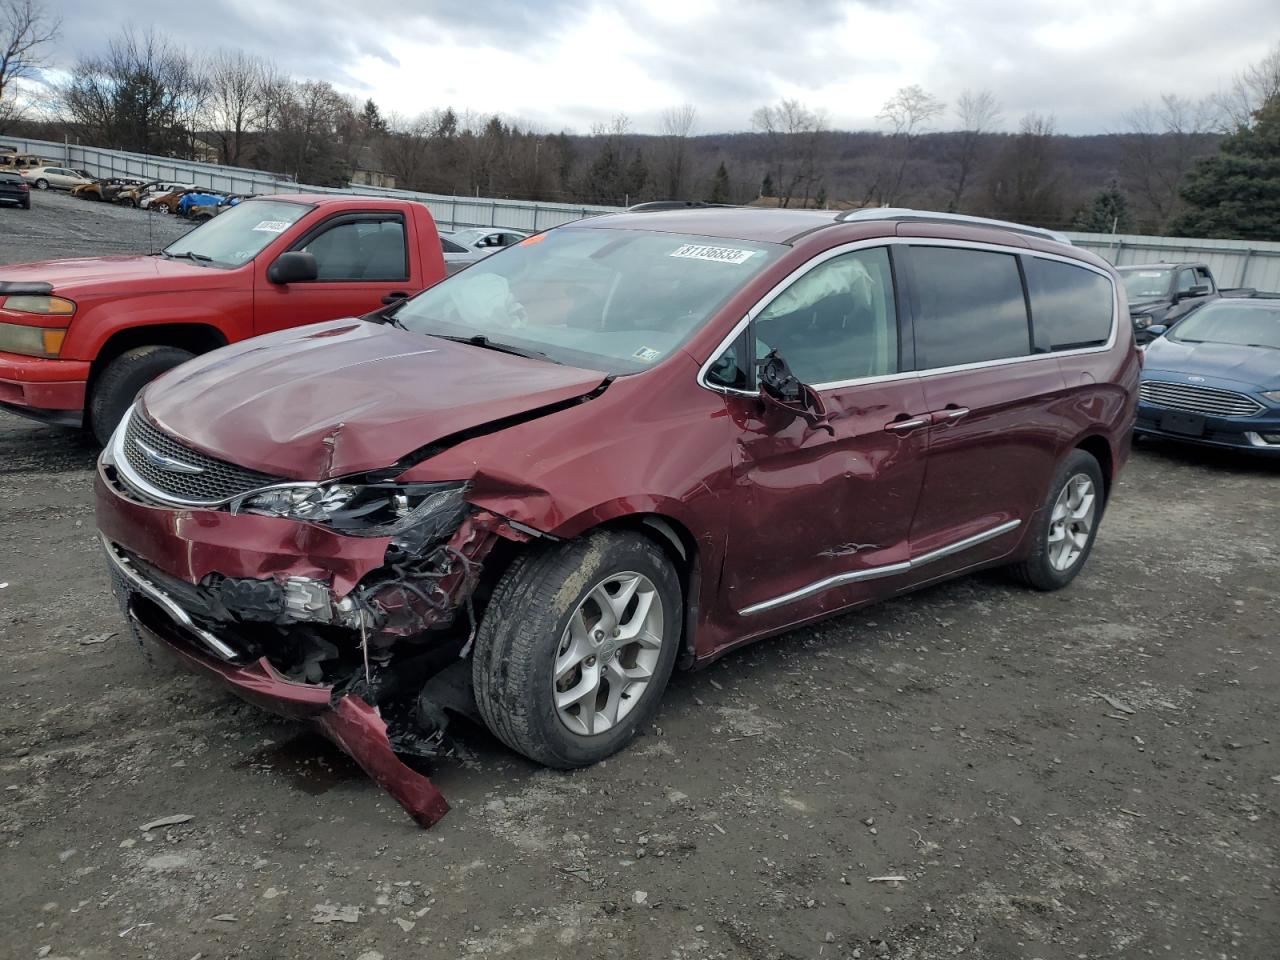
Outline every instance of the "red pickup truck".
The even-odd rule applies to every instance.
[[[245,201],[168,245],[160,254],[59,260],[0,267],[0,407],[46,422],[89,427],[104,444],[138,391],[154,377],[198,354],[259,334],[336,318],[361,315],[434,284],[446,274],[436,225],[425,205],[403,200],[332,195],[279,195]]]

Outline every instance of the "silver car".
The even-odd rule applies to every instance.
[[[43,190],[51,188],[69,190],[77,186],[93,182],[94,178],[85,171],[62,167],[52,166],[41,166],[20,171],[22,176],[35,188]]]
[[[447,274],[451,275],[459,270],[503,248],[513,245],[530,236],[527,232],[506,228],[467,228],[462,230],[440,234]]]

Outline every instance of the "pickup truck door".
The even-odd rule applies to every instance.
[[[276,256],[285,250],[311,252],[316,259],[320,276],[314,281],[284,285],[272,283],[266,275],[275,256],[262,258],[255,273],[254,334],[258,334],[333,319],[362,315],[381,307],[387,298],[408,296],[423,288],[421,259],[414,254],[417,239],[412,225],[400,211],[345,211],[335,214],[305,229],[293,242],[274,252]]]
[[[1207,269],[1200,267],[1196,268],[1186,267],[1178,270],[1174,280],[1174,302],[1166,313],[1163,321],[1166,326],[1170,326],[1208,301],[1219,296],[1213,280]],[[1208,292],[1192,297],[1189,292],[1196,287],[1206,287]]]

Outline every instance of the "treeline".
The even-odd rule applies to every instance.
[[[751,132],[698,135],[696,110],[688,104],[665,111],[657,134],[636,134],[624,115],[585,134],[542,131],[503,116],[481,116],[441,106],[412,117],[385,115],[373,100],[357,101],[322,81],[288,78],[269,61],[240,52],[195,53],[158,32],[125,30],[74,64],[41,118],[15,116],[12,80],[0,66],[0,129],[139,152],[253,167],[317,185],[344,185],[353,178],[435,193],[614,205],[662,198],[817,207],[908,206],[972,213],[1052,227],[1093,231],[1230,235],[1262,229],[1280,238],[1280,226],[1202,214],[1212,191],[1212,169],[1229,170],[1237,189],[1246,173],[1220,163],[1220,153],[1259,125],[1264,106],[1280,98],[1280,45],[1262,62],[1244,69],[1228,89],[1194,102],[1170,94],[1130,111],[1121,131],[1087,137],[1058,134],[1052,116],[1031,114],[1009,123],[989,91],[964,92],[950,105],[915,85],[898,90],[878,114],[884,132],[833,131],[824,115],[793,99],[762,106],[751,117]],[[57,26],[30,0],[0,0],[0,8],[26,11],[31,42],[25,63],[27,75]]]

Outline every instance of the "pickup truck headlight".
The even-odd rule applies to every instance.
[[[67,332],[66,328],[52,328],[6,323],[0,323],[0,352],[4,352],[44,358],[58,358]]]
[[[416,526],[461,522],[465,507],[466,483],[356,484],[334,482],[318,484],[292,484],[276,486],[245,496],[229,505],[233,512],[252,513],[320,524],[346,534],[372,537],[393,536]]]
[[[6,297],[0,305],[3,309],[15,312],[26,313],[44,316],[73,316],[77,307],[73,301],[60,297],[40,295],[14,295]]]

